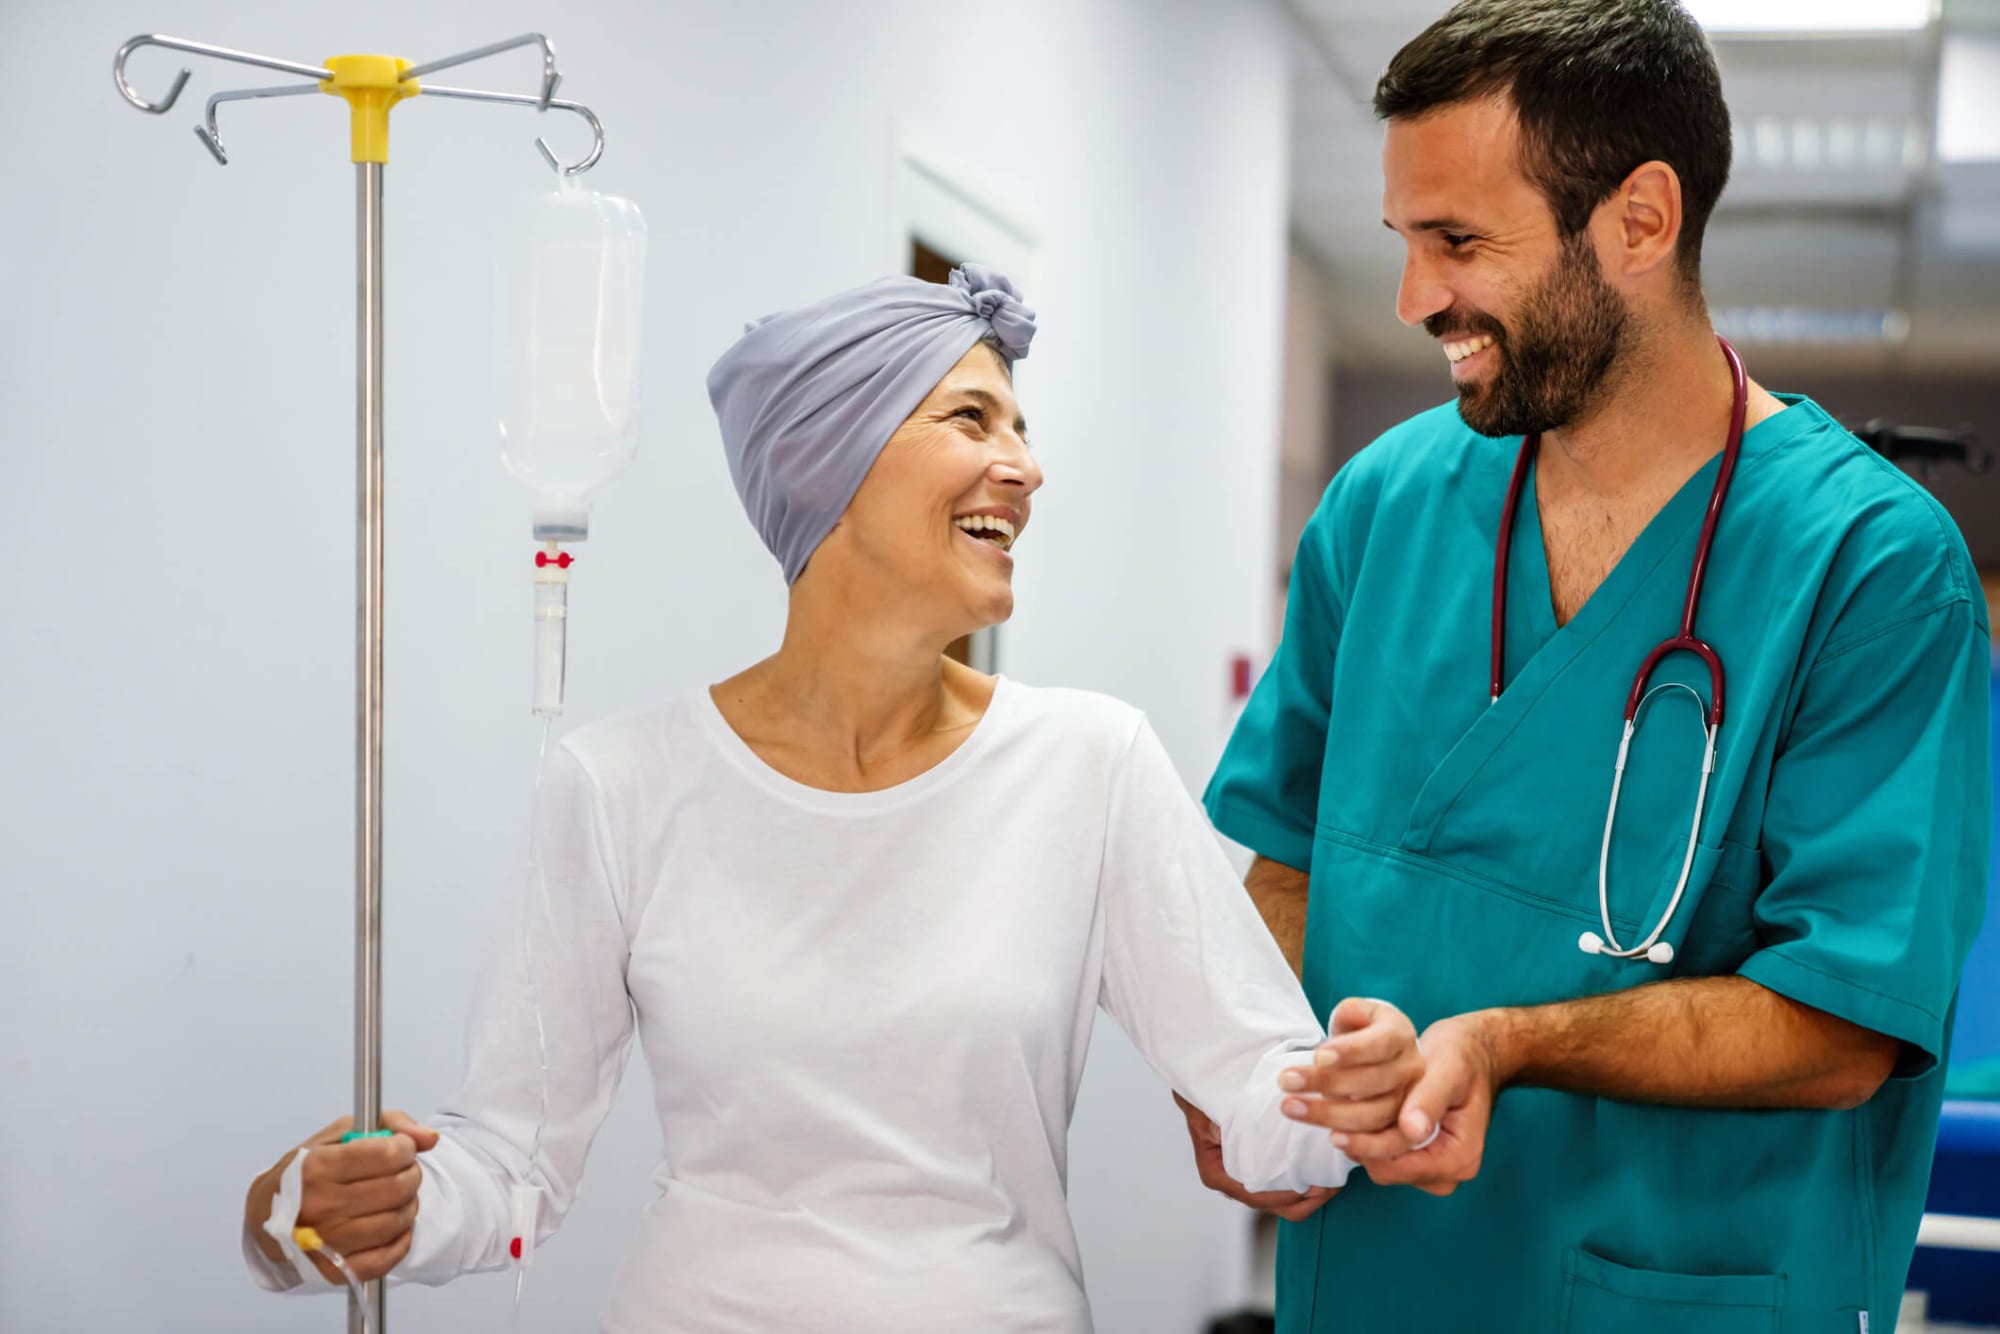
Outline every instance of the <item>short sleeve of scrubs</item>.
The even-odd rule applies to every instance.
[[[1794,720],[1773,767],[1762,833],[1767,880],[1753,913],[1760,945],[1740,974],[1790,998],[1905,1043],[1899,1076],[1922,1075],[1942,1059],[1956,979],[1982,917],[1990,835],[1989,642],[1983,608],[1962,593],[1912,604],[1895,617],[1830,637],[1805,679]]]
[[[1340,634],[1342,604],[1334,545],[1341,480],[1337,478],[1302,534],[1291,573],[1285,621],[1278,651],[1251,696],[1205,794],[1204,803],[1214,826],[1228,837],[1270,859],[1299,870],[1310,870],[1322,771],[1325,764],[1334,657]]]

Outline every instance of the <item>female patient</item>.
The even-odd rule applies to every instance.
[[[335,1144],[344,1121],[308,1141],[304,1164],[280,1190],[289,1154],[250,1188],[245,1255],[265,1287],[318,1286],[268,1220],[279,1196],[361,1272],[432,1282],[507,1265],[513,1188],[538,1188],[540,1236],[563,1218],[637,1032],[652,1074],[665,1147],[658,1188],[603,1316],[608,1331],[1088,1330],[1089,1314],[1065,1198],[1066,1134],[1096,1007],[1108,1010],[1163,1079],[1220,1124],[1226,1171],[1253,1189],[1301,1191],[1342,1184],[1349,1166],[1279,1080],[1325,1041],[1344,1066],[1369,1066],[1382,1100],[1354,1103],[1341,1130],[1383,1130],[1420,1063],[1409,1022],[1389,1005],[1353,1006],[1358,1025],[1328,1041],[1161,745],[1139,712],[1103,696],[985,677],[944,656],[954,638],[1009,618],[1014,554],[1041,479],[1010,380],[1034,333],[1034,316],[1005,278],[970,265],[945,286],[892,278],[753,324],[712,370],[708,383],[739,494],[790,585],[789,616],[779,651],[735,677],[648,714],[582,728],[550,760],[536,817],[540,875],[527,884],[531,953],[504,931],[476,1006],[469,1077],[428,1129],[391,1112],[392,1138]],[[531,989],[539,989],[548,1065],[545,1093]]]

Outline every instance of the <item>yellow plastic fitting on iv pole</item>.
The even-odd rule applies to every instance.
[[[354,54],[332,57],[323,63],[335,76],[318,84],[322,92],[346,98],[351,108],[352,161],[356,163],[384,163],[388,162],[389,112],[398,101],[421,94],[418,81],[401,79],[402,73],[411,66],[407,59],[382,55]]]

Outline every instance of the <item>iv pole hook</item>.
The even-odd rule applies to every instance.
[[[206,124],[194,126],[194,133],[209,150],[220,165],[227,165],[228,159],[219,135],[217,112],[219,104],[229,101],[293,96],[321,92],[318,84],[300,84],[224,91],[213,94],[208,100],[206,107]]]
[[[152,103],[141,97],[127,80],[125,69],[129,56],[142,47],[157,46],[223,60],[273,69],[318,81],[330,80],[334,73],[320,66],[274,58],[253,53],[159,34],[142,34],[131,39],[119,48],[114,59],[114,78],[121,95],[136,109],[152,114],[162,114],[173,107],[191,75],[191,70],[180,70],[162,102]]]
[[[578,175],[592,168],[601,157],[604,147],[604,132],[601,122],[588,107],[573,101],[555,99],[548,104],[549,108],[573,112],[583,118],[592,131],[594,142],[588,153],[575,164],[564,165],[558,160],[544,138],[538,137],[534,143],[551,169],[566,177]],[[539,106],[539,100],[533,95],[499,93],[427,84],[423,86],[422,95],[456,99],[518,105]]]

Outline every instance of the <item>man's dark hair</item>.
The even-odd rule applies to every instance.
[[[1583,232],[1592,214],[1639,165],[1656,159],[1670,165],[1681,179],[1683,217],[1677,258],[1688,289],[1698,291],[1701,247],[1706,225],[1727,180],[1731,159],[1731,129],[1715,58],[1703,32],[1676,0],[1465,0],[1399,51],[1375,89],[1374,112],[1382,120],[1408,120],[1466,101],[1503,93],[1516,109],[1523,137],[1523,170],[1548,200],[1564,238]]]

